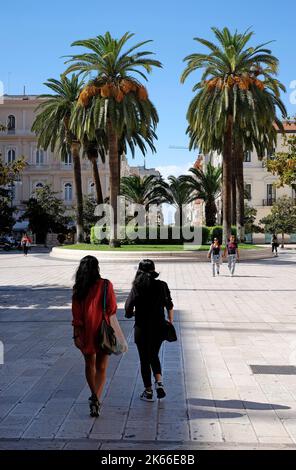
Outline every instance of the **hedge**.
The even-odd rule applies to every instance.
[[[166,226],[150,227],[150,231],[153,235],[153,237],[149,239],[149,228],[141,226],[136,231],[134,227],[128,226],[126,227],[121,227],[121,244],[169,244],[180,245],[187,241],[190,242],[190,240],[185,240],[181,237],[173,238],[173,228],[176,233],[181,233],[179,227]],[[202,244],[205,245],[211,242],[216,236],[222,243],[222,236],[223,230],[222,226],[218,226],[210,227],[202,226]],[[92,244],[107,244],[110,237],[110,228],[106,227],[102,238],[101,240],[100,233],[103,229],[99,225],[91,227],[90,239]],[[167,230],[168,237],[160,239],[160,230],[164,231]],[[236,227],[232,226],[232,234],[236,236]],[[186,230],[194,228],[192,227],[186,226]]]
[[[173,226],[149,227],[138,227],[135,231],[135,227],[128,226],[126,227],[121,227],[121,244],[169,244],[180,245],[189,240],[182,238],[180,227]],[[100,234],[103,230],[101,226],[93,226],[91,229],[90,239],[92,244],[107,244],[110,237],[110,229],[108,226],[104,230],[104,234],[100,238]],[[209,237],[209,229],[206,227],[202,227],[202,244],[207,244]],[[164,238],[160,238],[161,231],[168,235]],[[186,230],[192,230],[193,227],[186,226]],[[148,238],[150,233],[153,238]]]
[[[223,227],[221,226],[212,226],[214,227],[209,227],[209,238],[212,242],[214,238],[218,238],[219,242],[222,243],[223,235]],[[231,229],[231,234],[237,236],[237,231],[236,226],[232,226]]]

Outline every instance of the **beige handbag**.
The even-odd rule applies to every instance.
[[[116,338],[120,344],[121,346],[121,351],[122,353],[126,353],[128,350],[128,344],[125,337],[123,332],[121,328],[116,315],[113,315],[109,317],[110,319],[110,324],[114,331]]]

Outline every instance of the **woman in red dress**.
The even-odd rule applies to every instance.
[[[104,280],[100,276],[98,260],[92,256],[86,256],[81,261],[76,274],[75,283],[73,288],[72,309],[74,333],[73,337],[76,347],[80,349],[85,358],[85,373],[87,382],[91,391],[91,397],[89,398],[90,412],[91,416],[99,416],[100,412],[100,400],[105,382],[108,362],[108,355],[101,350],[98,341],[98,335],[102,321],[103,315],[103,298]],[[106,312],[107,318],[116,313],[117,305],[112,283],[108,281],[106,305]]]

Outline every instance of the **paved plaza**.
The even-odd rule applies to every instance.
[[[20,254],[0,253],[0,338],[5,348],[4,365],[0,365],[0,449],[182,449],[208,448],[296,448],[296,369],[279,366],[296,366],[296,251],[282,251],[279,258],[245,262],[238,265],[235,278],[230,277],[225,263],[222,268],[220,277],[212,278],[210,264],[186,262],[157,263],[156,268],[170,286],[175,307],[175,323],[179,340],[175,343],[165,343],[161,352],[167,396],[162,402],[144,403],[138,398],[142,388],[137,352],[133,340],[133,321],[124,319],[123,306],[135,272],[136,263],[101,263],[101,274],[113,281],[118,299],[118,316],[129,343],[129,352],[123,356],[111,358],[101,415],[99,419],[89,418],[87,400],[89,392],[85,382],[81,353],[72,345],[71,308],[71,288],[77,262],[50,258],[47,253],[36,253],[25,258]],[[273,367],[252,369],[253,365]]]

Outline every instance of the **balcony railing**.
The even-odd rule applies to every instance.
[[[276,198],[272,197],[269,197],[271,198],[263,199],[263,201],[262,205],[265,206],[271,206],[276,202]]]
[[[39,171],[50,170],[57,171],[55,170],[73,171],[73,165],[66,165],[62,162],[57,161],[51,162],[47,162],[38,165],[35,163],[29,162],[27,166],[25,171],[29,172],[32,171]],[[86,171],[91,169],[89,162],[85,161],[81,163],[81,169]]]

